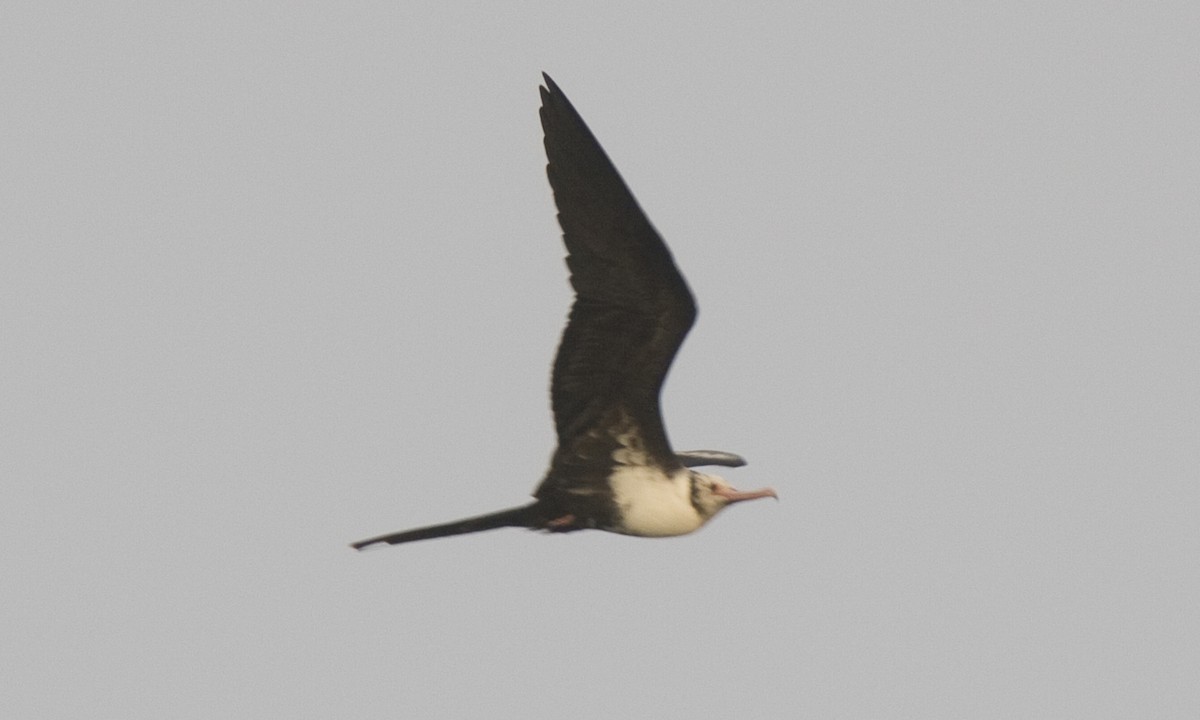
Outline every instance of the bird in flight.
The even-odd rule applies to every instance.
[[[595,529],[634,536],[659,537],[682,535],[696,531],[726,506],[746,500],[777,496],[773,489],[739,492],[721,478],[691,469],[703,465],[738,467],[746,462],[735,454],[716,451],[672,451],[658,401],[665,376],[696,315],[695,301],[667,248],[584,121],[551,78],[543,74],[540,115],[548,163],[547,172],[558,212],[575,299],[552,368],[551,398],[558,445],[545,476],[528,504],[479,516],[370,538],[351,544],[356,550],[380,543],[396,544],[507,527],[520,527],[556,532]]]

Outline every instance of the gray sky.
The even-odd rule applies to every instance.
[[[5,490],[0,512],[0,716],[8,718],[796,718],[1197,718],[1200,659],[1200,371],[1200,7],[1194,3],[845,3],[701,6],[553,2],[467,9],[414,3],[6,4],[0,14],[0,313],[0,466]],[[674,444],[742,452],[752,464],[725,474],[735,485],[777,487],[782,502],[739,505],[693,537],[646,541],[591,532],[556,538],[509,530],[355,554],[346,543],[374,534],[516,505],[537,485],[554,444],[547,399],[549,365],[570,300],[536,115],[540,70],[553,74],[592,127],[672,248],[702,307],[664,398]]]

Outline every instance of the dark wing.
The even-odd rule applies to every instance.
[[[611,442],[602,435],[615,426],[632,424],[652,462],[671,468],[681,466],[670,449],[659,407],[660,389],[675,354],[697,316],[693,298],[667,248],[589,129],[554,81],[545,76],[540,113],[548,162],[547,170],[568,255],[566,259],[576,297],[554,362],[551,397],[560,446],[551,470],[552,477],[560,465],[591,456],[607,468],[612,459],[580,445]]]
[[[723,451],[699,450],[692,451],[676,451],[676,456],[684,467],[718,466],[729,467],[741,467],[747,464],[746,459],[736,454]]]

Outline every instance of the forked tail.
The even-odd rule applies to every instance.
[[[477,532],[504,527],[533,527],[538,516],[536,502],[528,505],[512,508],[484,515],[459,520],[375,537],[353,543],[351,547],[357,550],[379,543],[397,544],[415,541]]]

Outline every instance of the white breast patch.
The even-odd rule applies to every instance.
[[[620,510],[623,525],[613,530],[624,534],[649,537],[661,537],[687,534],[699,528],[705,522],[691,503],[691,488],[690,473],[685,469],[669,475],[656,468],[643,465],[616,467],[610,479],[615,501]]]

